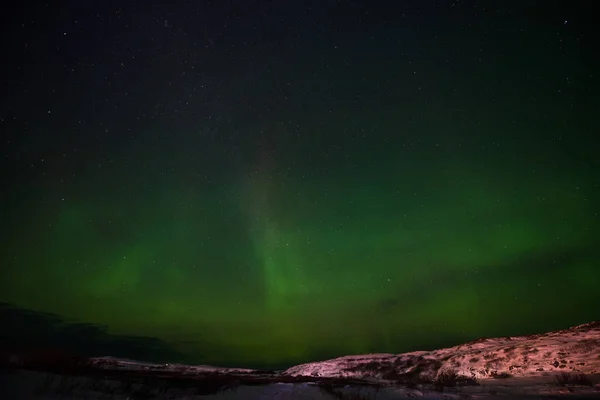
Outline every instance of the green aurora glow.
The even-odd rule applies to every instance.
[[[407,350],[440,342],[436,329],[450,342],[484,335],[534,330],[593,317],[598,260],[597,194],[580,189],[592,185],[580,175],[536,177],[535,167],[520,163],[523,173],[489,172],[481,165],[458,168],[459,161],[428,165],[428,171],[402,173],[402,166],[391,159],[387,176],[357,176],[352,184],[327,176],[303,180],[277,174],[274,168],[250,173],[238,182],[225,182],[209,191],[184,185],[156,184],[157,189],[127,186],[135,177],[122,174],[110,193],[98,185],[97,196],[86,189],[84,198],[69,196],[51,211],[32,212],[11,246],[18,268],[12,269],[2,282],[3,297],[25,307],[108,326],[113,333],[146,335],[164,339],[183,351],[217,363],[231,361],[271,365],[305,360],[326,349],[330,354]]]
[[[484,336],[510,335],[555,329],[599,318],[600,246],[600,166],[592,137],[599,123],[591,118],[599,97],[587,90],[591,61],[569,61],[544,69],[555,53],[534,54],[531,64],[520,61],[527,47],[513,48],[502,62],[488,54],[478,67],[466,59],[468,40],[456,57],[456,67],[438,67],[448,55],[444,50],[417,53],[430,39],[416,39],[403,57],[389,58],[390,45],[340,41],[343,52],[313,50],[309,44],[275,59],[265,52],[254,56],[262,65],[241,77],[228,66],[240,61],[248,72],[255,62],[218,53],[205,69],[210,76],[206,98],[223,98],[213,112],[170,114],[135,121],[106,110],[103,119],[76,108],[69,117],[56,106],[48,117],[41,104],[27,126],[27,137],[5,124],[2,131],[15,133],[5,156],[3,203],[4,215],[0,278],[0,300],[26,309],[55,314],[66,320],[105,326],[109,334],[157,337],[184,355],[187,362],[276,367],[352,353],[407,351],[449,345]],[[151,68],[176,68],[172,61],[156,58],[154,67],[132,69],[142,83],[128,86],[128,98],[143,109],[154,87],[167,108],[191,86],[189,82],[160,89]],[[83,103],[100,108],[103,95],[85,83],[90,72],[81,67],[76,83],[64,82],[64,111]],[[557,94],[554,84],[567,72],[576,87],[565,97]],[[183,60],[184,49],[174,47],[174,60]],[[111,101],[126,107],[119,91]],[[427,78],[414,82],[413,69]],[[205,115],[221,114],[220,120],[208,119]],[[446,43],[466,41],[457,36]],[[291,87],[284,97],[279,88]],[[354,67],[343,69],[349,59]]]

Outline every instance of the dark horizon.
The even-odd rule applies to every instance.
[[[588,2],[491,1],[483,5],[473,1],[380,2],[353,0],[315,2],[229,1],[126,1],[116,3],[14,2],[3,16],[5,59],[0,77],[1,174],[0,323],[4,342],[33,347],[45,337],[90,354],[102,350],[117,358],[128,354],[226,366],[280,367],[349,354],[392,353],[443,347],[479,338],[547,332],[600,319],[597,287],[600,280],[600,159],[597,155],[600,101],[600,33]]]
[[[279,371],[287,369],[298,364],[262,364],[258,363],[242,365],[226,364],[215,364],[201,357],[190,357],[177,351],[166,342],[153,338],[134,336],[112,335],[107,332],[107,327],[72,321],[65,321],[53,314],[21,309],[12,305],[0,302],[0,320],[12,327],[18,327],[18,329],[3,329],[0,333],[0,354],[6,355],[29,356],[39,357],[51,350],[50,357],[60,355],[79,357],[111,357],[141,362],[198,365],[202,364],[225,368],[249,368],[259,370],[270,370]],[[463,344],[483,338],[481,337],[459,342],[450,341],[437,347],[406,347],[401,353],[424,350],[429,351]],[[322,361],[352,354],[322,354],[305,362]],[[547,333],[536,331],[527,331],[516,334],[510,334],[505,336],[518,336]],[[560,329],[569,328],[573,326],[564,326]],[[28,332],[27,336],[22,334]]]

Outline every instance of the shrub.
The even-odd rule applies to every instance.
[[[578,374],[562,373],[556,377],[556,381],[557,385],[562,386],[570,385],[585,386],[593,386],[593,383],[589,380],[585,374]]]
[[[440,390],[443,390],[444,387],[466,386],[479,385],[474,377],[468,377],[463,375],[459,375],[456,371],[448,370],[443,372],[439,374],[434,383],[435,387]]]
[[[497,371],[493,371],[491,375],[492,378],[497,379],[504,379],[511,378],[513,375],[509,373],[505,372],[498,373]]]

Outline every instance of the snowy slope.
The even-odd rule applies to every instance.
[[[577,326],[564,330],[542,334],[525,336],[483,339],[449,348],[430,351],[419,351],[401,354],[376,354],[342,357],[330,360],[297,365],[283,372],[292,376],[347,377],[395,381],[410,380],[415,381],[432,381],[443,376],[453,375],[477,380],[498,379],[512,377],[549,377],[564,372],[589,375],[600,374],[600,322],[596,322]]]
[[[159,399],[364,399],[383,400],[414,398],[437,399],[544,398],[600,398],[600,321],[560,331],[528,336],[483,339],[444,349],[396,354],[372,354],[347,356],[325,361],[303,364],[279,372],[232,368],[221,368],[203,365],[157,364],[107,357],[87,359],[73,356],[59,350],[33,350],[18,354],[0,353],[0,400],[20,399],[132,399],[136,398]]]

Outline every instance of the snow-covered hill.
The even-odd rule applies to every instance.
[[[600,398],[600,321],[559,331],[527,336],[483,339],[449,348],[400,354],[371,354],[350,356],[299,365],[283,371],[264,371],[236,368],[221,368],[203,365],[155,364],[111,357],[89,358],[76,357],[59,350],[32,350],[20,353],[0,352],[0,399],[97,399],[169,398],[178,399],[364,399],[382,400],[418,397],[425,399],[442,399],[537,398],[552,396],[556,398]]]
[[[553,379],[562,373],[591,375],[600,374],[600,322],[594,322],[573,327],[565,330],[526,336],[483,339],[449,348],[430,351],[418,351],[401,354],[373,354],[342,357],[326,361],[303,364],[289,368],[283,374],[295,376],[333,377],[346,377],[403,382],[431,382],[436,380],[453,378],[464,381],[515,378],[549,377]]]

